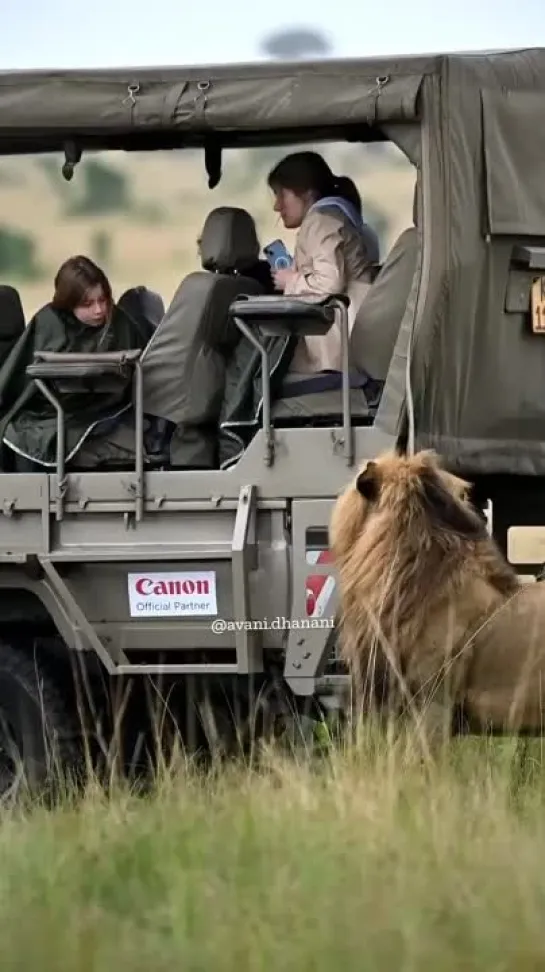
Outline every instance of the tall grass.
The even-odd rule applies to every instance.
[[[82,798],[68,795],[60,808],[5,809],[0,832],[0,969],[4,972],[113,972],[162,972],[221,969],[227,972],[364,970],[538,970],[545,964],[545,810],[540,748],[522,764],[514,758],[514,743],[458,741],[436,767],[422,764],[417,750],[369,735],[351,749],[335,750],[319,759],[289,757],[271,752],[259,769],[232,765],[203,774],[184,761],[160,774],[151,793],[140,797],[119,783],[107,799],[99,786],[90,786]]]

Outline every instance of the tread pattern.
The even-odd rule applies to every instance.
[[[53,742],[55,749],[55,758],[63,770],[77,767],[81,753],[81,734],[76,715],[60,688],[48,662],[36,659],[28,648],[15,646],[5,641],[0,641],[0,712],[2,707],[4,693],[9,691],[11,702],[20,693],[22,704],[35,710],[33,714],[37,725],[41,724],[41,738],[33,739],[34,763],[39,775],[46,779],[51,768],[50,747]]]

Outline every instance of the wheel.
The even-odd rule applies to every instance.
[[[324,714],[317,700],[312,697],[303,701],[296,698],[289,689],[280,674],[266,679],[256,695],[250,708],[247,729],[247,735],[250,745],[275,742],[287,751],[292,753],[301,748],[307,752],[315,748],[323,721]]]
[[[24,788],[33,793],[62,782],[62,773],[77,766],[80,749],[76,721],[52,675],[27,652],[0,641],[0,798],[12,795]]]

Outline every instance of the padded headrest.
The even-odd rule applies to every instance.
[[[162,298],[157,292],[153,291],[142,285],[131,288],[125,291],[118,301],[118,305],[124,309],[130,314],[137,317],[141,314],[155,329],[164,315],[165,311],[164,303]]]
[[[218,207],[210,212],[205,222],[200,239],[200,249],[202,266],[206,270],[222,273],[243,272],[258,261],[260,249],[255,224],[250,214],[244,209],[233,207]]]
[[[0,340],[15,340],[25,330],[25,320],[24,313],[20,297],[18,291],[14,288],[8,285],[0,285]]]

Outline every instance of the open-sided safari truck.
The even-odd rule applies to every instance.
[[[43,765],[43,722],[63,738],[74,715],[65,677],[75,656],[116,679],[169,677],[193,686],[199,700],[211,686],[236,687],[236,696],[262,692],[270,705],[336,698],[343,676],[334,665],[335,577],[326,555],[328,522],[333,500],[361,461],[396,443],[436,448],[451,468],[474,480],[482,508],[491,500],[494,532],[522,573],[535,573],[544,554],[519,553],[526,527],[544,531],[545,423],[545,131],[542,122],[545,93],[545,50],[248,66],[0,74],[0,153],[65,152],[65,175],[70,178],[82,152],[99,149],[150,150],[201,146],[211,188],[221,179],[222,148],[328,141],[393,140],[416,167],[418,256],[386,382],[377,409],[354,401],[348,378],[349,354],[345,306],[341,300],[266,298],[232,278],[198,272],[184,298],[197,301],[208,332],[241,334],[255,347],[264,378],[256,415],[229,431],[238,448],[222,469],[215,458],[184,464],[145,449],[145,416],[162,417],[146,397],[146,357],[152,352],[86,356],[41,355],[28,365],[27,374],[57,412],[56,456],[51,465],[22,472],[5,437],[0,485],[0,704],[5,736],[15,740],[27,766]],[[95,397],[132,380],[133,462],[123,465],[78,466],[78,450],[67,446],[63,402],[78,381]],[[311,394],[300,409],[282,409],[283,389],[275,386],[271,348],[295,335],[325,333],[337,316],[346,337],[342,388]],[[309,579],[319,576],[320,599],[328,601],[323,614],[308,602]],[[175,349],[166,350],[165,382],[176,376]],[[201,332],[192,353],[195,366],[207,343]]]

